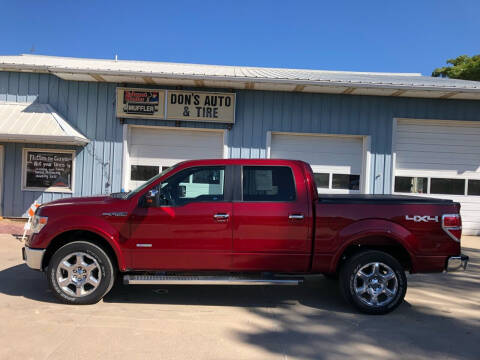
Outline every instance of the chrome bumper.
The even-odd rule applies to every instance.
[[[44,249],[33,249],[26,246],[26,247],[22,248],[22,255],[23,259],[30,268],[37,270],[42,270],[42,262],[44,254],[46,250]]]
[[[452,272],[462,270],[466,270],[467,265],[469,260],[469,256],[461,254],[463,255],[449,257],[447,261],[446,270],[448,272]]]

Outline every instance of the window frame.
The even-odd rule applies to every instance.
[[[45,192],[58,193],[64,193],[73,194],[75,190],[75,178],[76,156],[76,150],[72,149],[41,148],[23,148],[22,152],[21,185],[21,190],[24,191]],[[71,184],[70,188],[56,187],[27,187],[27,156],[28,152],[43,152],[65,154],[72,154]]]
[[[466,179],[467,184],[466,187],[466,196],[480,196],[480,194],[471,194],[469,193],[470,189],[470,181],[476,181],[480,182],[480,179]]]
[[[292,167],[288,165],[264,165],[261,164],[257,165],[239,165],[235,167],[239,169],[233,174],[241,176],[235,176],[236,180],[235,187],[236,191],[234,195],[234,200],[232,200],[236,202],[251,203],[293,203],[298,200],[298,196],[297,185],[295,175]],[[243,183],[244,167],[284,167],[289,168],[290,172],[291,172],[293,181],[295,197],[293,200],[276,201],[272,200],[246,201],[243,198]],[[239,172],[241,174],[236,174]]]
[[[324,174],[328,175],[328,187],[318,187],[317,185],[317,191],[320,193],[325,190],[332,191],[327,193],[339,193],[344,194],[342,193],[347,192],[349,194],[357,194],[362,193],[362,174],[347,173],[328,171],[330,172],[316,172],[312,169],[313,174]],[[338,188],[334,188],[333,185],[333,176],[336,175],[359,176],[359,189]]]
[[[403,194],[423,195],[429,195],[430,187],[430,177],[426,176],[402,175],[395,175],[393,179],[393,184],[394,184],[392,193]],[[419,178],[426,179],[426,192],[410,192],[396,191],[395,188],[396,184],[396,180],[397,176],[399,178]]]
[[[470,180],[475,181],[475,180],[479,181],[480,179],[476,178],[464,177],[443,177],[436,175],[430,174],[426,175],[410,174],[406,175],[403,173],[399,174],[394,174],[392,182],[393,183],[392,194],[397,194],[419,196],[426,196],[424,195],[433,196],[476,196],[480,196],[480,195],[472,195],[468,194],[469,182]],[[398,177],[427,178],[427,192],[423,193],[403,192],[395,191],[395,179]],[[457,194],[435,193],[431,192],[431,179],[445,179],[464,180],[464,190],[463,194]]]

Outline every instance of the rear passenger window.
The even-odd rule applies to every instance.
[[[295,185],[292,171],[290,167],[280,166],[243,166],[243,201],[291,201],[295,200]]]

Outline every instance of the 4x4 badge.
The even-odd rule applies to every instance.
[[[411,216],[407,215],[405,217],[406,220],[417,222],[428,222],[430,221],[439,222],[438,216],[430,217],[432,216],[424,215],[426,216],[415,215]]]

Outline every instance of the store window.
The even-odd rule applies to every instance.
[[[314,178],[317,188],[329,188],[329,180],[330,174],[328,173],[314,173]]]
[[[468,195],[472,195],[479,196],[480,194],[480,180],[474,180],[470,179],[469,181],[468,179]]]
[[[394,190],[395,192],[412,193],[419,193],[426,194],[428,190],[428,177],[414,177],[396,176],[395,179],[395,185]]]
[[[73,192],[74,169],[75,151],[71,150],[45,149],[29,149],[25,148],[23,152],[22,171],[22,190],[33,191],[60,192]]]
[[[431,178],[430,191],[431,194],[438,194],[459,195],[465,195],[465,179],[440,178]]]
[[[332,174],[332,189],[338,189],[355,190],[359,190],[360,186],[360,175],[342,174]]]
[[[131,168],[131,180],[136,181],[146,181],[148,180],[159,173],[159,166],[139,165],[132,165]]]

